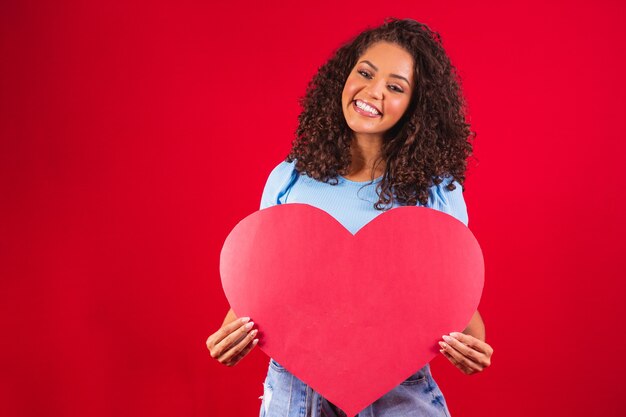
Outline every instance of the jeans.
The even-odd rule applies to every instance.
[[[263,384],[264,388],[259,417],[346,417],[346,414],[292,374],[275,360],[270,359],[267,376]],[[358,417],[450,417],[446,402],[430,371],[430,363],[425,366],[380,398],[357,414]]]

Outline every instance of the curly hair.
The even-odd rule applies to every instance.
[[[346,175],[351,163],[351,150],[352,132],[343,116],[341,99],[344,85],[359,57],[374,43],[384,41],[399,45],[412,55],[414,62],[414,78],[417,87],[413,91],[408,108],[399,121],[385,133],[381,153],[386,165],[383,177],[377,186],[378,201],[373,206],[378,210],[386,210],[392,207],[394,195],[397,202],[402,205],[427,204],[429,188],[442,182],[444,176],[450,176],[464,187],[467,158],[472,155],[472,139],[476,136],[465,119],[465,101],[461,91],[461,81],[443,47],[440,35],[427,26],[412,19],[398,19],[389,16],[380,27],[367,29],[335,51],[334,55],[321,67],[308,84],[305,95],[298,100],[303,110],[298,117],[299,122],[290,152],[286,158],[287,163],[296,160],[295,170],[300,173],[335,186],[338,182],[337,175]],[[455,190],[452,180],[447,186],[449,190]]]

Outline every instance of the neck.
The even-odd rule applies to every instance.
[[[351,164],[349,170],[349,175],[353,176],[364,175],[371,176],[371,180],[384,174],[385,164],[381,156],[383,139],[381,135],[364,135],[355,133],[351,143]]]

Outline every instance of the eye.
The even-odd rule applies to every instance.
[[[365,78],[369,79],[372,77],[371,76],[368,71],[362,70],[358,70],[357,72]],[[390,88],[395,92],[403,93],[404,91],[402,88],[396,85],[391,85]]]

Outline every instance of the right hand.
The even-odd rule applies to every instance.
[[[223,326],[216,332],[209,336],[206,342],[207,347],[210,352],[212,358],[227,366],[234,366],[254,348],[258,342],[258,339],[254,339],[259,329],[252,330],[254,323],[249,321],[250,317],[242,317],[231,322]]]

